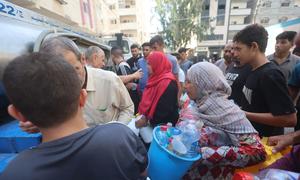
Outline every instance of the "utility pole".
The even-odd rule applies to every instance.
[[[230,1],[229,4],[228,20],[227,27],[226,43],[227,44],[228,43],[228,39],[229,31],[230,23],[231,9],[231,0],[228,1]],[[226,10],[225,13],[226,15]]]
[[[256,17],[258,13],[259,8],[261,5],[261,0],[257,0],[257,2],[256,7],[254,12],[253,23],[256,23]]]

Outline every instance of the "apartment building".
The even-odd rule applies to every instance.
[[[111,35],[115,33],[119,32],[123,33],[125,37],[129,37],[131,39],[135,42],[140,43],[140,44],[146,41],[149,41],[150,35],[150,13],[149,0],[103,0],[104,4],[106,5],[106,9],[102,9],[102,15],[101,15],[103,31],[102,32],[103,35]]]
[[[274,25],[275,24],[284,22],[291,19],[300,18],[300,0],[260,0],[257,4],[257,12],[254,21],[263,25],[266,26]]]
[[[116,33],[122,33],[127,37],[131,38],[135,42],[142,43],[149,40],[150,36],[150,13],[149,0],[46,0],[11,0],[9,1],[20,6],[34,11],[51,18],[55,19],[73,27],[78,28],[83,31],[97,35],[104,36],[109,35],[113,35]]]
[[[226,43],[232,39],[235,33],[242,29],[253,22],[254,15],[256,4],[256,0],[204,0],[203,5],[203,9],[201,15],[201,23],[205,23],[209,28],[204,34],[202,41],[198,43],[196,50],[198,55],[206,57],[220,57],[222,54],[222,50]]]

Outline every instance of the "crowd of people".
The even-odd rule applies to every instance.
[[[206,62],[193,63],[187,56],[188,49],[182,47],[175,53],[166,53],[163,37],[156,35],[148,42],[142,44],[142,55],[138,44],[131,45],[132,58],[124,60],[122,47],[111,47],[111,59],[114,65],[115,73],[103,69],[106,63],[105,55],[102,49],[96,46],[91,46],[83,54],[72,40],[65,37],[54,37],[47,39],[42,43],[39,52],[17,57],[6,67],[3,77],[4,88],[11,103],[8,108],[10,115],[20,121],[20,127],[29,133],[41,132],[43,136],[42,143],[38,146],[23,152],[12,161],[0,177],[6,179],[145,179],[147,175],[147,145],[126,126],[137,113],[144,116],[134,123],[137,129],[147,126],[153,127],[170,122],[174,125],[182,120],[179,114],[192,104],[198,114],[196,120],[205,123],[200,130],[199,148],[202,158],[194,163],[182,179],[230,179],[237,168],[241,168],[263,162],[266,158],[266,152],[260,138],[269,137],[268,144],[274,146],[274,154],[289,145],[294,145],[291,152],[271,165],[270,168],[276,168],[300,173],[300,146],[295,144],[300,143],[299,116],[296,111],[300,108],[299,92],[300,88],[300,58],[297,54],[300,47],[300,35],[291,31],[284,31],[276,37],[275,52],[269,56],[265,56],[268,34],[263,25],[253,24],[236,33],[232,41],[225,46],[223,58],[214,63]],[[295,127],[295,132],[284,134],[284,127]],[[209,137],[211,132],[216,136],[213,142]]]

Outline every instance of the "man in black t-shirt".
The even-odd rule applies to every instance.
[[[234,101],[237,105],[241,107],[242,105],[242,101],[245,100],[245,97],[242,90],[246,82],[248,76],[251,72],[251,66],[247,64],[245,65],[240,65],[239,62],[233,62],[233,67],[229,68],[227,73],[225,76],[228,83],[231,87],[232,91],[230,96],[227,98],[234,100]]]
[[[248,64],[252,67],[252,71],[248,77],[243,88],[243,92],[245,96],[245,100],[241,104],[242,108],[245,112],[247,117],[251,122],[261,136],[270,136],[283,134],[283,127],[292,127],[296,125],[296,113],[291,98],[289,97],[286,82],[282,73],[274,64],[268,61],[264,54],[267,44],[268,34],[264,27],[258,24],[254,24],[246,27],[235,35],[233,39],[234,43],[234,56],[239,59],[241,64]]]
[[[129,63],[130,69],[134,72],[135,72],[139,69],[138,66],[138,61],[141,57],[139,45],[135,44],[133,44],[130,46],[132,57],[127,60],[128,65]]]
[[[33,53],[33,54],[21,56],[10,62],[5,71],[3,77],[3,82],[7,95],[12,103],[8,108],[10,115],[22,122],[30,122],[38,127],[43,136],[42,143],[36,147],[21,152],[8,166],[0,176],[0,179],[11,180],[30,180],[34,179],[51,180],[61,179],[66,180],[82,180],[115,179],[113,180],[126,179],[138,179],[145,171],[147,164],[147,154],[145,148],[139,139],[127,126],[120,123],[111,123],[104,125],[88,128],[83,117],[83,108],[85,104],[87,96],[86,90],[81,88],[82,84],[74,68],[61,56],[47,53]],[[72,56],[76,54],[68,54]]]

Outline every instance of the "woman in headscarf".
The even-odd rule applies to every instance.
[[[170,122],[174,125],[178,119],[178,104],[177,99],[178,89],[176,80],[172,72],[172,66],[167,58],[163,52],[153,51],[147,58],[149,76],[139,107],[138,112],[146,117],[143,121],[137,122],[136,126],[138,127],[145,126],[145,123],[150,123],[153,127],[159,124],[164,123]]]
[[[235,169],[258,163],[265,159],[266,153],[257,132],[246,117],[244,112],[231,100],[227,99],[231,92],[231,89],[220,69],[216,66],[207,62],[201,62],[192,66],[187,73],[186,88],[187,93],[190,98],[195,101],[198,120],[203,121],[204,125],[201,131],[201,137],[199,141],[200,151],[202,158],[194,164],[184,177],[184,179],[231,179]]]

